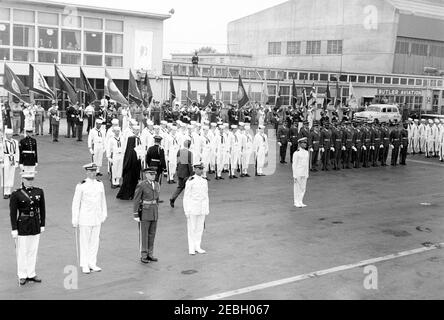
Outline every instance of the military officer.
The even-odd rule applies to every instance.
[[[15,241],[16,246],[17,264],[17,272],[20,285],[24,285],[29,281],[40,283],[42,280],[38,278],[35,271],[40,235],[45,229],[46,210],[44,193],[42,189],[33,186],[33,182],[36,172],[32,169],[21,172],[22,178],[22,187],[13,192],[10,199],[10,218],[12,230],[11,234]]]
[[[114,189],[120,186],[120,180],[122,176],[124,152],[121,139],[121,131],[120,127],[113,127],[109,129],[111,129],[114,134],[113,138],[109,138],[107,151],[107,155],[108,161],[111,165],[111,188]]]
[[[15,170],[19,165],[19,160],[20,156],[19,149],[19,144],[16,140],[12,138],[13,134],[13,129],[7,128],[5,130],[5,138],[2,142],[3,156],[3,169],[4,169],[2,182],[4,190],[3,199],[9,199],[14,185]]]
[[[211,151],[212,147],[211,144],[211,140],[209,136],[209,127],[205,125],[202,127],[201,142],[200,141],[201,149],[201,160],[204,166],[203,173],[202,177],[208,180],[207,174],[210,164]]]
[[[363,140],[362,142],[363,136],[362,130],[359,126],[359,124],[356,120],[353,124],[354,126],[353,145],[352,150],[354,151],[353,155],[354,167],[356,168],[360,168],[361,166],[362,154]]]
[[[325,121],[322,126],[323,128],[321,129],[320,136],[320,147],[321,155],[322,167],[322,171],[327,171],[329,170],[329,166],[330,158],[331,151],[335,151],[335,150],[332,144],[332,134],[330,129],[329,128],[329,122]]]
[[[369,167],[368,163],[371,144],[371,132],[370,130],[367,122],[363,122],[362,133],[362,140],[363,144],[362,149],[362,165],[365,169]]]
[[[139,226],[139,244],[141,255],[141,262],[146,264],[151,261],[155,262],[159,260],[153,256],[154,242],[156,233],[158,216],[158,208],[160,188],[160,184],[154,180],[158,172],[158,167],[149,167],[143,170],[147,180],[143,180],[137,185],[134,197],[134,203],[133,210],[134,220],[138,222]]]
[[[266,157],[268,153],[268,138],[266,134],[264,132],[265,126],[261,125],[259,126],[258,127],[258,131],[255,136],[253,143],[253,149],[255,153],[256,163],[256,176],[265,176],[265,174],[263,174],[263,168],[265,164]]]
[[[35,168],[38,164],[37,143],[36,139],[32,138],[33,129],[28,127],[25,134],[24,138],[20,140],[19,144],[20,160],[19,159],[20,168],[25,171],[29,170],[33,172]]]
[[[390,142],[390,131],[385,122],[382,123],[381,132],[381,143],[383,147],[384,148],[380,148],[380,156],[381,166],[387,166],[387,160]]]
[[[298,126],[298,122],[294,121],[289,131],[289,135],[290,153],[290,160],[292,164],[293,159],[293,155],[296,150],[297,150],[298,146],[298,137],[299,131]]]
[[[232,125],[232,131],[229,136],[230,152],[229,150],[230,156],[230,179],[233,179],[238,178],[235,174],[238,168],[241,164],[240,159],[241,161],[241,153],[242,149],[241,138],[239,130],[237,125]]]
[[[52,100],[52,107],[48,110],[50,121],[50,134],[52,134],[53,143],[54,142],[58,142],[59,131],[60,119],[60,111],[58,110],[58,106],[56,102]]]
[[[149,148],[146,155],[145,162],[147,166],[152,167],[157,167],[157,173],[155,179],[155,181],[161,184],[162,173],[166,167],[165,154],[164,150],[161,146],[162,138],[159,134],[154,137],[154,145]]]
[[[105,131],[102,127],[103,119],[96,119],[96,127],[89,132],[88,139],[88,147],[91,154],[93,158],[93,162],[96,164],[97,172],[97,176],[102,176],[102,173],[100,171],[103,161],[103,155],[106,150],[105,139],[105,135],[106,137]]]
[[[298,150],[294,153],[293,158],[292,165],[292,169],[294,181],[294,206],[301,208],[306,206],[303,202],[303,198],[305,194],[307,180],[309,176],[309,154],[307,150],[306,150],[308,138],[304,137],[298,140]]]
[[[353,143],[354,131],[351,125],[351,122],[347,121],[345,123],[346,127],[344,130],[344,145],[345,149],[343,153],[343,158],[342,165],[343,169],[351,169],[352,153],[352,148],[354,145]]]
[[[196,252],[202,254],[207,252],[201,248],[202,235],[204,228],[205,219],[209,212],[208,181],[202,177],[203,165],[202,163],[193,166],[194,168],[195,174],[188,179],[186,183],[183,202],[184,212],[187,219],[188,248],[190,255],[195,255]]]
[[[428,124],[425,128],[425,132],[426,150],[426,157],[429,158],[434,156],[434,144],[435,136],[434,123],[432,119],[429,119]]]
[[[177,154],[180,148],[177,132],[177,127],[172,125],[170,135],[169,133],[168,138],[167,145],[168,145],[166,157],[168,164],[168,184],[172,184],[177,183],[174,181],[174,177],[176,173],[177,165]]]
[[[91,163],[82,167],[86,170],[87,178],[77,185],[75,191],[72,203],[72,223],[73,227],[79,230],[80,258],[80,265],[83,273],[88,274],[92,271],[95,272],[100,272],[101,268],[97,266],[97,255],[99,247],[99,241],[101,226],[107,217],[107,207],[104,186],[102,182],[95,179],[97,168],[96,163]]]
[[[371,148],[370,153],[370,158],[373,167],[377,167],[378,166],[377,162],[379,158],[379,154],[383,147],[381,143],[381,133],[378,120],[376,119],[372,126]]]
[[[331,154],[331,158],[333,161],[333,169],[336,170],[340,170],[340,161],[343,150],[345,150],[343,129],[342,129],[335,118],[331,121],[333,122],[332,131],[332,145],[334,149]]]
[[[286,160],[286,156],[288,143],[290,139],[290,131],[287,127],[287,123],[285,120],[282,124],[282,127],[278,130],[277,134],[278,144],[280,148],[280,163],[288,163],[284,160]]]
[[[441,128],[439,132],[438,140],[439,144],[439,153],[440,159],[438,159],[442,162],[444,162],[444,119],[441,119]]]
[[[399,127],[399,123],[397,123],[396,128],[391,131],[390,134],[390,146],[392,149],[391,160],[391,164],[392,166],[396,166],[397,164],[400,146],[401,144],[401,135]]]
[[[310,131],[309,144],[309,152],[311,152],[311,168],[310,170],[314,172],[318,171],[317,168],[318,160],[320,145],[319,121],[315,120],[314,122],[313,120],[313,126]],[[305,123],[304,126],[305,128]]]
[[[250,159],[253,152],[253,137],[251,133],[251,128],[249,123],[245,124],[245,131],[242,138],[242,172],[241,177],[251,177],[248,173],[249,163],[250,165]]]
[[[400,146],[400,165],[406,165],[406,158],[407,156],[410,139],[409,132],[409,122],[403,122],[403,127],[400,131],[400,137],[401,141]]]

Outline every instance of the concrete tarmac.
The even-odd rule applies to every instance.
[[[309,207],[302,209],[293,207],[293,190],[291,165],[277,163],[275,172],[265,177],[254,177],[254,166],[250,166],[250,178],[214,180],[214,175],[209,175],[210,213],[207,217],[202,246],[208,254],[188,256],[185,218],[182,204],[183,194],[177,199],[175,209],[170,207],[168,199],[177,185],[162,184],[159,218],[154,254],[160,261],[144,265],[139,262],[137,223],[132,219],[132,202],[115,199],[118,189],[112,190],[106,173],[102,177],[105,184],[108,208],[108,218],[102,226],[98,264],[104,271],[85,275],[76,266],[76,255],[74,231],[71,224],[71,204],[75,187],[85,176],[82,165],[92,161],[86,143],[63,137],[63,132],[57,144],[47,135],[37,137],[39,150],[39,164],[35,185],[44,188],[47,205],[46,231],[41,236],[36,273],[44,280],[41,284],[28,283],[20,288],[17,283],[14,244],[10,232],[8,200],[0,200],[0,299],[169,299],[176,300],[201,298],[224,292],[408,250],[420,248],[427,243],[444,243],[444,165],[437,160],[418,155],[409,157],[406,166],[367,168],[312,173],[308,181],[305,202]],[[437,249],[374,264],[378,272],[378,289],[367,290],[363,285],[366,275],[361,267],[287,284],[227,297],[229,299],[444,299],[444,250]],[[270,151],[270,159],[278,159],[273,147]],[[16,184],[18,188],[20,181],[17,169]]]

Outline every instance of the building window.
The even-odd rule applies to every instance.
[[[340,79],[339,80],[343,82],[347,82],[348,81],[347,77],[349,76],[346,75],[340,75]]]
[[[307,41],[306,50],[306,54],[309,55],[320,54],[321,46],[321,41]]]
[[[114,56],[105,56],[105,62],[106,66],[115,67],[122,67],[123,63],[123,59],[122,57]]]
[[[80,40],[81,35],[80,31],[70,30],[62,30],[62,49],[64,50],[79,51],[80,47],[81,39]]]
[[[310,80],[318,81],[318,73],[310,73]]]
[[[320,81],[328,81],[328,74],[325,74],[321,73],[320,76]]]
[[[308,80],[308,73],[300,72],[299,75],[299,80]]]
[[[54,49],[58,49],[58,30],[54,28],[45,28],[40,27],[39,30],[39,43],[38,47],[41,48]]]
[[[428,46],[427,44],[413,43],[412,44],[411,53],[412,55],[427,56],[427,50]]]
[[[409,54],[409,42],[401,41],[397,41],[396,44],[395,53],[398,54]]]
[[[418,86],[422,86],[422,79],[416,79],[415,81],[415,85]]]
[[[30,11],[14,9],[14,21],[16,22],[35,23],[34,11]]]
[[[85,51],[96,52],[103,52],[102,45],[102,39],[103,37],[102,33],[90,32],[85,32]]]
[[[4,48],[0,48],[0,59],[3,60],[9,60],[10,58],[10,51],[8,47],[8,49]]]
[[[108,53],[122,54],[123,52],[123,35],[115,34],[108,34],[108,32],[105,36],[105,52]]]
[[[364,76],[358,76],[358,82],[361,83],[365,83],[366,79],[366,77]]]
[[[327,43],[327,54],[342,54],[342,40],[328,40]]]
[[[81,28],[81,18],[80,16],[68,15],[62,15],[62,25],[63,27],[74,28]]]
[[[32,26],[18,25],[14,25],[13,28],[13,45],[15,46],[28,47],[35,47],[35,34],[34,27]]]
[[[0,23],[0,45],[9,45],[10,43],[10,24]]]
[[[108,31],[123,32],[123,21],[113,20],[108,20],[107,18],[106,23],[106,28],[104,28]]]
[[[38,14],[38,23],[42,25],[53,25],[58,26],[58,14],[54,13],[50,13],[40,12]]]
[[[375,79],[375,83],[380,84],[384,83],[383,82],[383,78],[381,77],[376,77]]]
[[[61,63],[64,64],[71,64],[80,65],[81,63],[81,58],[80,54],[64,53],[62,53],[61,56]]]
[[[290,89],[290,86],[280,86],[281,102],[282,105],[287,105],[291,104],[289,102]]]
[[[6,8],[0,7],[0,20],[6,21],[10,21],[10,9]]]
[[[349,77],[349,81],[352,82],[356,82],[357,78],[357,76],[355,75],[350,75]]]
[[[39,51],[38,54],[38,62],[49,63],[58,63],[58,53],[52,52]]]
[[[269,42],[268,45],[268,54],[271,55],[280,55],[281,53],[281,42]]]
[[[402,85],[406,85],[407,83],[407,79],[405,78],[401,78],[400,83]]]
[[[103,28],[103,26],[102,19],[85,17],[84,20],[84,28],[87,29],[102,30]]]
[[[398,78],[392,78],[392,84],[398,85],[399,84],[399,80],[401,79]]]
[[[13,52],[13,60],[15,61],[30,62],[34,62],[34,51],[30,50],[26,50],[14,49]]]
[[[412,79],[408,79],[408,85],[413,86],[415,82],[415,79],[411,78]]]
[[[431,45],[430,48],[430,56],[439,57],[444,58],[444,46]]]
[[[85,65],[96,66],[102,66],[102,56],[100,55],[84,55],[84,63]]]
[[[289,41],[291,42],[287,42],[287,55],[298,55],[300,54],[301,42],[299,41]]]
[[[389,77],[384,77],[384,84],[391,84],[391,78]]]

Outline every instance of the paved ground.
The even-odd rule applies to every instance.
[[[170,208],[167,200],[176,186],[165,184],[160,197],[166,202],[161,205],[155,252],[160,262],[144,265],[139,262],[137,225],[131,218],[131,203],[114,199],[118,191],[109,189],[109,182],[105,179],[109,217],[102,229],[98,263],[104,272],[88,275],[78,274],[78,290],[64,289],[65,276],[64,269],[76,264],[74,232],[72,228],[70,207],[75,186],[84,176],[81,165],[91,160],[85,143],[62,137],[57,145],[47,136],[38,137],[40,162],[36,184],[44,188],[47,200],[47,231],[42,235],[36,272],[45,282],[18,287],[16,279],[16,265],[13,241],[11,237],[7,201],[0,200],[0,254],[1,258],[0,279],[0,299],[195,299],[259,284],[422,247],[425,242],[444,243],[444,166],[436,160],[415,156],[406,166],[319,172],[310,176],[305,203],[309,205],[306,209],[293,208],[291,166],[278,164],[276,173],[264,177],[210,182],[210,214],[207,219],[203,242],[208,254],[189,256],[187,252],[186,223],[182,207],[182,196],[177,200],[175,209]],[[360,267],[229,297],[229,299],[444,299],[444,251],[437,249],[375,264],[378,271],[378,290],[366,290],[363,284],[366,275]],[[276,154],[271,150],[271,159]]]

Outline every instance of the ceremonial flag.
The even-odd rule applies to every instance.
[[[29,103],[29,98],[23,95],[28,95],[28,91],[22,82],[16,74],[11,70],[9,66],[5,63],[4,68],[4,89],[19,99],[28,103]]]
[[[327,110],[328,105],[330,104],[332,100],[331,97],[329,86],[329,81],[327,84],[326,94],[326,98],[325,96],[323,103],[323,107],[324,111]]]
[[[252,92],[251,81],[249,82],[248,91],[248,96],[251,97],[252,96]]]
[[[339,81],[337,81],[336,84],[336,100],[335,107],[336,107],[341,104],[342,100],[341,94],[339,86]]]
[[[268,87],[267,81],[266,78],[263,84],[262,91],[261,97],[262,95],[261,99],[264,105],[265,104],[267,103],[269,98]]]
[[[220,78],[219,79],[218,85],[219,93],[219,100],[222,101],[223,101],[222,85]]]
[[[297,89],[296,87],[294,78],[293,77],[292,90],[292,97],[291,104],[293,109],[296,108],[297,100]]]
[[[173,81],[172,72],[170,74],[170,105],[173,105],[173,103],[176,98],[176,94]]]
[[[145,76],[142,88],[142,93],[144,105],[147,106],[150,104],[153,98],[153,94],[149,80],[148,73],[148,71]]]
[[[190,80],[190,78],[188,75],[187,88],[187,93],[186,97],[187,101],[187,106],[190,106],[192,103],[191,95],[192,95]]]
[[[130,68],[129,73],[129,79],[128,96],[129,100],[136,102],[139,106],[143,101],[142,95],[139,89],[136,81]]]
[[[212,101],[213,97],[210,90],[210,84],[208,76],[207,79],[207,93],[205,97],[205,99],[203,105],[205,107]]]
[[[275,105],[275,109],[277,110],[282,106],[281,93],[281,89],[278,81],[278,92],[276,98]]]
[[[91,103],[96,100],[97,100],[97,96],[88,79],[85,75],[83,71],[82,67],[80,67],[80,80],[79,91],[81,91],[85,92],[86,96],[86,101],[90,103]]]
[[[78,99],[77,92],[74,86],[71,81],[67,78],[57,66],[58,65],[54,64],[55,74],[55,82],[54,87],[59,90],[66,92],[72,104],[78,103]]]
[[[249,99],[243,85],[240,74],[239,76],[238,91],[238,107],[241,108],[249,101]]]
[[[116,101],[117,102],[122,105],[129,105],[129,103],[125,97],[123,95],[115,84],[113,80],[107,70],[105,68],[105,88],[104,86],[105,95],[108,95],[111,99]]]
[[[306,88],[304,87],[303,86],[302,91],[301,107],[301,108],[305,107],[306,108],[308,104],[306,92]]]
[[[51,99],[55,99],[56,98],[54,92],[51,90],[42,74],[31,64],[29,66],[30,82],[30,86],[29,90],[37,93],[47,97]]]
[[[311,106],[316,104],[317,97],[316,92],[316,88],[314,83],[313,82],[312,89],[310,92],[308,105]]]

